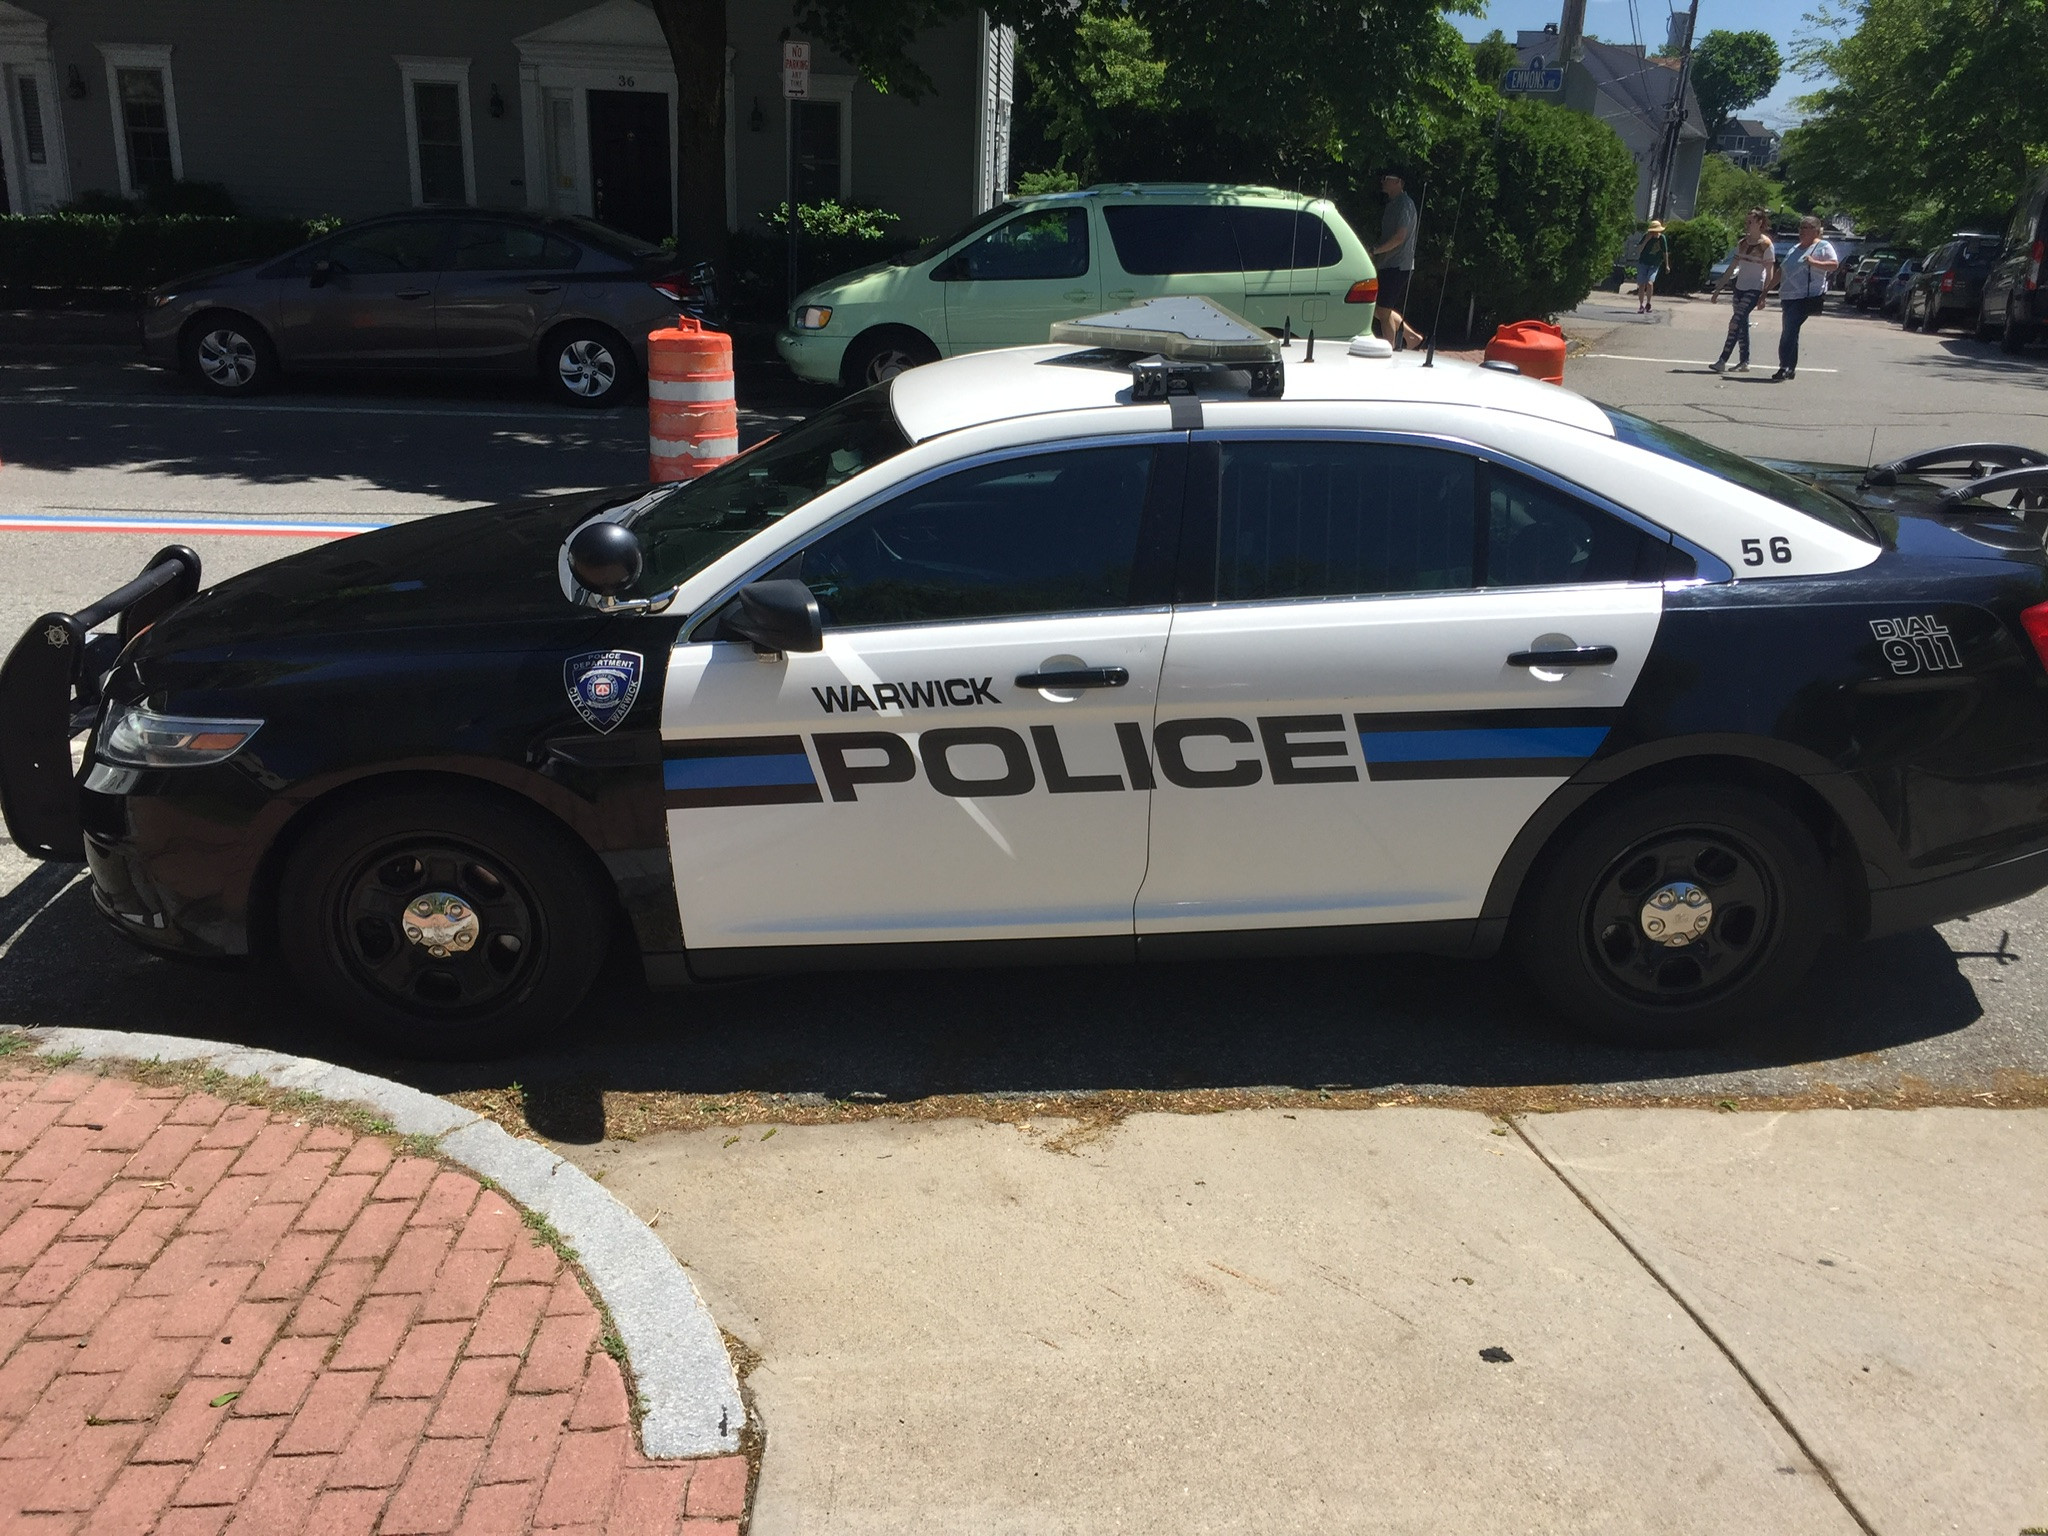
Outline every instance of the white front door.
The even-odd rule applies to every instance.
[[[1132,935],[1132,906],[1145,869],[1150,771],[1146,748],[1169,620],[1167,572],[1145,554],[1159,519],[1178,513],[1178,473],[1154,475],[1154,456],[1182,452],[1177,442],[1022,453],[954,472],[908,490],[823,534],[776,568],[817,593],[828,624],[822,652],[762,658],[744,640],[690,639],[672,652],[663,713],[665,799],[681,920],[692,951],[780,946]]]
[[[1547,484],[1451,448],[1338,438],[1198,444],[1192,460],[1186,547],[1199,550],[1195,597],[1177,608],[1161,686],[1150,862],[1136,913],[1141,935],[1475,918],[1505,849],[1543,800],[1599,749],[1626,701],[1658,629],[1669,544]]]

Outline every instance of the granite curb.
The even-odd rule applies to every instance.
[[[228,1073],[365,1105],[390,1122],[399,1134],[429,1136],[451,1160],[494,1183],[512,1200],[547,1219],[570,1246],[607,1307],[627,1351],[643,1408],[641,1447],[650,1459],[735,1453],[747,1418],[735,1370],[715,1320],[690,1279],[663,1243],[629,1210],[581,1170],[539,1144],[515,1138],[494,1123],[447,1101],[387,1079],[302,1056],[185,1037],[80,1028],[38,1028],[30,1035],[42,1051],[107,1061],[202,1061]]]

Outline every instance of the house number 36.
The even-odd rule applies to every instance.
[[[631,75],[620,74],[616,77],[618,87],[624,89],[633,89],[636,85],[636,78]]]

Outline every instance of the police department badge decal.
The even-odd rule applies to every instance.
[[[570,658],[564,664],[564,683],[572,706],[585,723],[601,733],[608,733],[625,717],[638,695],[644,661],[639,653],[613,650],[586,654]]]

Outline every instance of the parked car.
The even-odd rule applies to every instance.
[[[1893,317],[1902,313],[1905,297],[1922,267],[1925,258],[1916,256],[1905,259],[1885,286],[1878,306],[1880,315],[1884,317]]]
[[[2003,243],[2000,235],[1981,232],[1963,232],[1934,250],[1907,290],[1901,310],[1901,324],[1909,330],[1924,328],[1933,333],[1946,324],[1977,320],[1983,284]]]
[[[281,257],[215,270],[163,285],[146,296],[144,349],[151,362],[185,371],[213,393],[239,397],[261,392],[285,372],[346,369],[463,370],[537,375],[560,400],[600,407],[630,396],[644,374],[648,331],[673,324],[680,310],[703,315],[716,309],[709,267],[681,270],[674,253],[587,219],[452,208],[361,221]]]
[[[776,344],[798,377],[855,389],[944,356],[1045,341],[1051,323],[1168,295],[1203,295],[1271,330],[1348,337],[1370,329],[1378,297],[1377,271],[1363,243],[1329,201],[1261,187],[1185,184],[1117,184],[1022,199],[989,210],[953,234],[886,261],[830,280],[799,294]]]
[[[2048,166],[2035,172],[2015,209],[2002,250],[1983,283],[1977,327],[1979,338],[1997,337],[2004,352],[2016,353],[2042,334],[2042,320],[2048,316],[2048,298],[2041,294],[2044,258],[2048,256]]]
[[[1862,256],[1848,273],[1843,286],[1845,302],[1856,309],[1872,309],[1880,305],[1892,278],[1908,258],[1908,253],[1898,250],[1884,250]]]

